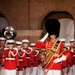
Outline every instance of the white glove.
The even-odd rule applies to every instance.
[[[58,63],[62,61],[66,60],[66,56],[63,55],[62,57],[58,58],[53,61],[54,63]]]
[[[42,39],[39,41],[44,42],[46,40],[49,34],[47,32]]]

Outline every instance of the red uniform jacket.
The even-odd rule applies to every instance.
[[[44,43],[40,42],[40,41],[36,43],[36,48],[45,48],[46,50],[46,54],[47,54],[47,50],[50,50],[54,44],[56,42],[53,42],[49,40],[45,41]],[[49,62],[45,68],[47,69],[56,70],[61,70],[62,68],[61,62],[59,63],[55,63],[53,64],[53,62],[57,57],[58,56],[53,56],[53,57],[50,62]],[[65,45],[61,43],[59,47],[59,48],[56,53],[59,54],[61,53],[64,46]],[[54,65],[50,68],[50,67],[52,64]],[[47,44],[48,42],[48,47],[46,46]],[[46,49],[47,47],[49,49]]]
[[[34,57],[32,48],[29,47],[25,50],[26,54],[27,64],[27,68],[28,66],[29,68],[33,65],[34,61]]]
[[[73,65],[75,65],[75,50],[73,53]]]
[[[18,55],[18,50],[15,48],[14,47],[11,51],[9,48],[5,48],[4,51],[4,61],[3,65],[5,69],[12,70],[16,69],[19,65],[19,61],[17,60],[19,60]]]
[[[72,58],[72,65],[75,65],[75,47],[70,47],[71,54]]]
[[[18,50],[19,62],[19,66],[18,71],[23,70],[23,67],[24,69],[27,65],[26,55],[25,50],[21,49],[19,50]]]
[[[62,61],[62,68],[69,67],[67,66],[72,66],[72,58],[71,51],[69,49],[67,52],[67,56],[68,55],[66,60],[64,61]]]
[[[38,67],[38,63],[40,59],[39,51],[35,50],[34,53],[34,61],[35,61],[33,65],[35,66],[33,67]]]

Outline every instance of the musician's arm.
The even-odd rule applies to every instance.
[[[44,42],[47,38],[49,35],[47,32],[42,39],[39,40],[42,42]]]
[[[46,35],[36,43],[36,48],[45,48],[46,42],[45,41],[47,38],[49,34],[47,32]]]
[[[39,41],[36,43],[36,48],[42,49],[40,48],[45,48],[46,44],[46,42],[43,43]]]

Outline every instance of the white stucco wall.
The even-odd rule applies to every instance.
[[[63,38],[67,39],[66,42],[69,42],[69,39],[74,38],[74,20],[66,18],[62,18],[64,19],[59,19],[60,23],[61,23],[60,34],[59,38]]]

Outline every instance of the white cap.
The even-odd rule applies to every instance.
[[[64,38],[60,38],[59,41],[62,41],[60,42],[65,41],[67,40]]]
[[[22,42],[18,41],[16,41],[16,45],[22,45]]]
[[[35,43],[31,43],[30,46],[35,46]]]
[[[14,44],[16,42],[13,40],[8,40],[7,39],[6,44]]]
[[[28,39],[24,39],[23,41],[22,39],[22,43],[29,43],[29,40]]]
[[[70,43],[65,43],[65,46],[70,46]]]
[[[1,42],[2,41],[5,41],[7,39],[3,37],[0,37]]]
[[[70,42],[74,41],[74,39],[70,39]]]

